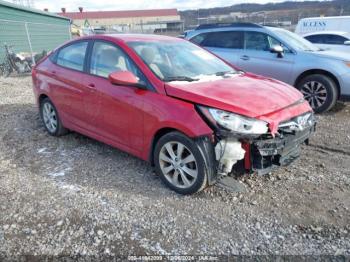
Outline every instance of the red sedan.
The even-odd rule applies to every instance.
[[[313,112],[301,93],[292,87],[279,81],[243,72],[207,51],[185,40],[162,36],[122,34],[124,35],[101,35],[82,38],[67,43],[55,50],[35,67],[32,72],[34,91],[44,125],[50,135],[61,136],[72,130],[106,143],[150,162],[166,185],[177,192],[183,194],[195,193],[216,182],[218,178],[229,174],[236,168],[244,168],[247,172],[268,173],[275,167],[289,164],[299,156],[300,145],[307,141],[315,126]]]

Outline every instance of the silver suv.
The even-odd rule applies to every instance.
[[[185,38],[193,42],[206,48],[242,70],[278,79],[296,87],[304,94],[305,98],[316,112],[323,112],[332,108],[338,99],[350,98],[350,54],[331,51],[322,50],[317,47],[305,39],[289,31],[283,29],[271,27],[266,27],[250,23],[236,23],[232,24],[213,24],[201,25],[196,29],[187,33]]]

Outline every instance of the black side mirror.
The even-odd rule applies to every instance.
[[[278,58],[283,58],[284,56],[284,51],[283,47],[279,45],[276,45],[270,48],[270,50],[271,53],[276,53]]]

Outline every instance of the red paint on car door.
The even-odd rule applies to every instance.
[[[148,91],[133,87],[112,85],[109,80],[101,77],[91,76],[87,75],[84,79],[85,85],[93,84],[95,90],[90,100],[91,102],[96,101],[97,106],[91,105],[91,112],[98,134],[105,138],[121,145],[124,147],[129,147],[137,151],[141,150],[143,142],[143,94]]]
[[[48,81],[49,86],[51,94],[50,97],[53,97],[53,101],[55,105],[61,114],[64,121],[68,121],[73,123],[79,126],[83,127],[85,124],[84,114],[82,104],[82,99],[84,95],[83,84],[82,86],[83,73],[81,72],[74,71],[70,69],[61,67],[56,65],[52,65],[50,75],[51,73],[50,81]]]

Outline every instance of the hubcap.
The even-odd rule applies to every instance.
[[[325,87],[322,83],[314,81],[311,81],[304,84],[301,90],[305,98],[309,103],[313,109],[315,109],[321,107],[326,102],[327,98],[327,91]]]
[[[56,113],[53,107],[50,103],[45,103],[43,106],[42,112],[44,123],[48,130],[53,133],[56,131],[57,127],[57,118]]]
[[[198,173],[198,169],[197,164],[195,158],[193,154],[186,146],[179,142],[168,142],[161,148],[159,157],[159,161],[161,169],[166,179],[173,185],[179,188],[188,188],[192,186],[195,182],[197,178]]]

